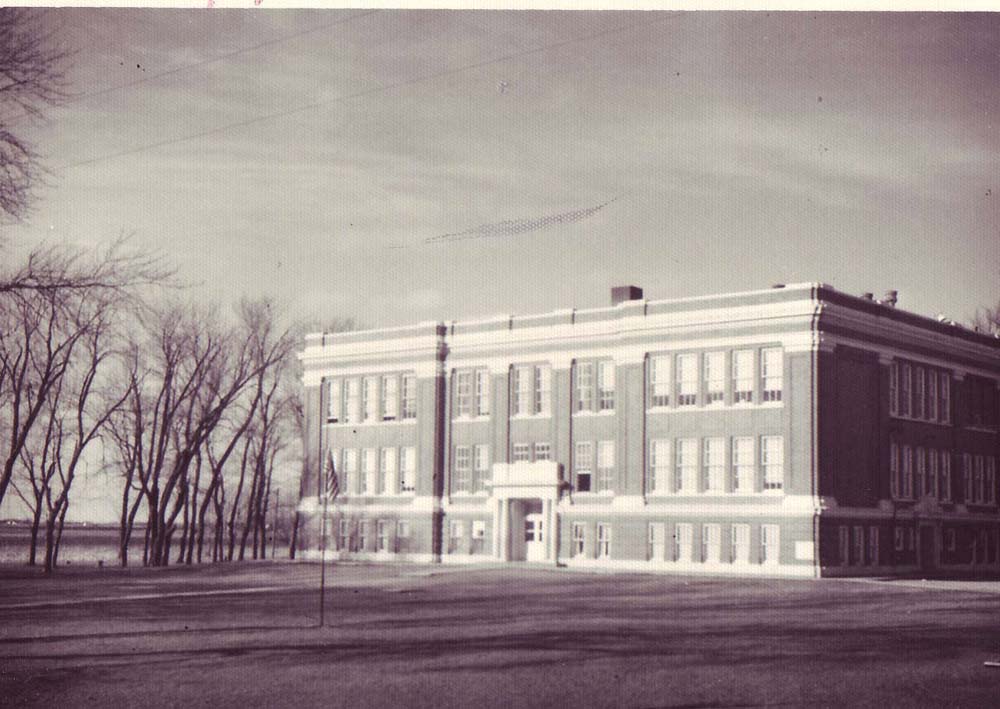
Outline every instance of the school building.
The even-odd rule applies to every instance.
[[[1000,340],[942,319],[927,318],[898,309],[894,290],[881,300],[850,295],[823,284],[795,284],[751,292],[651,301],[632,285],[613,289],[611,307],[308,336],[301,360],[304,367],[306,462],[300,509],[305,515],[304,553],[318,555],[322,510],[326,509],[327,550],[337,558],[456,562],[515,561],[639,570],[778,575],[802,577],[1000,569],[997,459],[1000,452]],[[338,493],[324,505],[325,476],[333,466]]]

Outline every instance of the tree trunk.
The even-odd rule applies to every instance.
[[[38,536],[40,529],[42,507],[42,503],[41,499],[37,499],[35,509],[32,518],[29,552],[28,566],[36,566],[37,562]]]
[[[291,532],[291,537],[289,549],[289,558],[294,561],[296,557],[297,538],[300,522],[300,514],[296,508],[293,518],[293,526]]]

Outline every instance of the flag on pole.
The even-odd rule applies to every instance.
[[[339,493],[339,482],[335,467],[334,459],[332,450],[328,450],[328,454],[326,470],[324,493],[327,499],[334,499]]]

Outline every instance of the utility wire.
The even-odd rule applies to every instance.
[[[673,18],[672,14],[643,23],[637,23],[599,31],[586,35],[556,42],[526,50],[514,52],[497,58],[473,63],[380,86],[334,97],[299,106],[238,121],[190,134],[146,144],[122,151],[105,154],[60,166],[54,169],[64,170],[126,156],[154,149],[218,134],[226,131],[304,112],[321,106],[330,105],[385,92],[394,89],[413,85],[439,78],[454,75],[581,42],[587,41],[641,27],[645,27]]]

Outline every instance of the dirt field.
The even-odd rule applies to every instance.
[[[737,580],[635,575],[605,575],[525,568],[463,569],[421,566],[329,566],[328,627],[317,628],[317,565],[279,563],[194,569],[132,570],[70,568],[47,580],[13,567],[0,568],[0,706],[364,707],[589,706],[599,707],[820,706],[998,706],[1000,670],[983,667],[984,660],[1000,657],[1000,593],[997,584]]]

